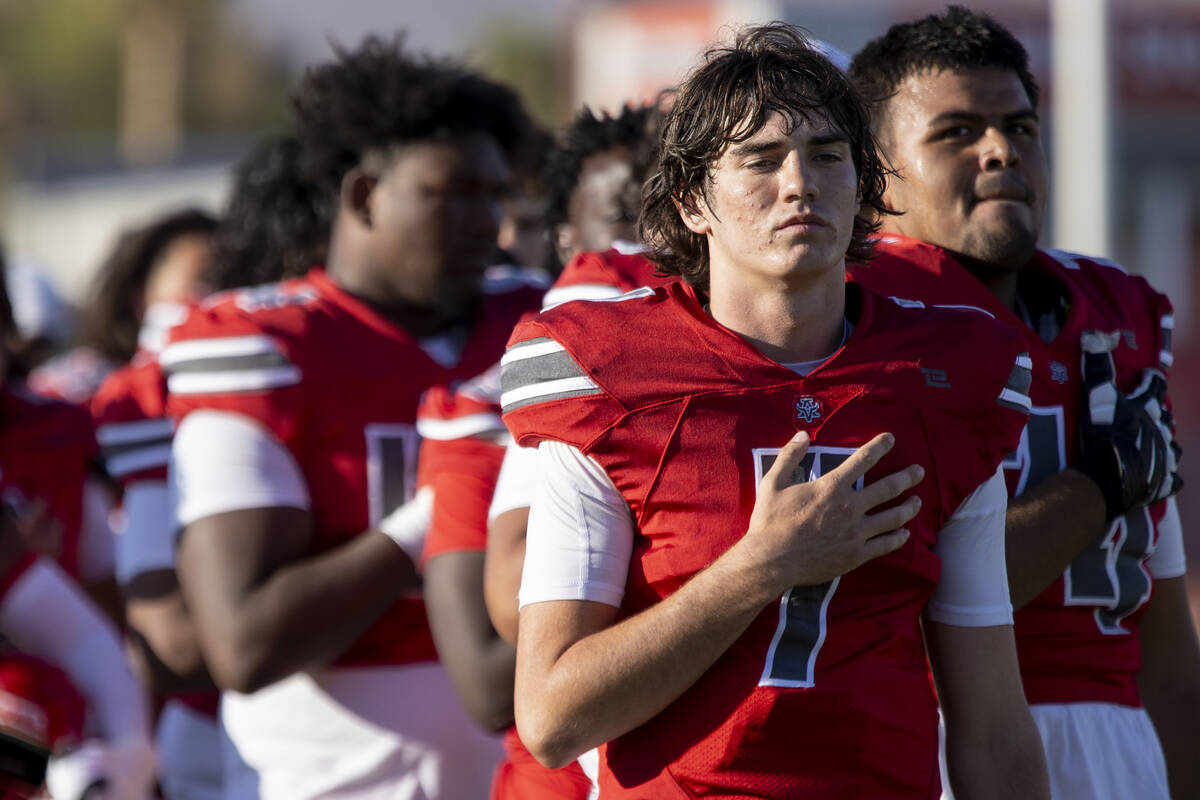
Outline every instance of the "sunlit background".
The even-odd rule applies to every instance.
[[[223,201],[229,166],[257,136],[286,127],[288,89],[307,64],[327,58],[336,43],[354,46],[363,35],[406,31],[410,47],[460,57],[520,90],[533,114],[548,126],[558,127],[584,102],[605,109],[648,98],[677,81],[707,45],[737,24],[779,18],[803,25],[823,40],[851,53],[890,24],[939,9],[945,4],[923,0],[681,0],[677,2],[577,0],[104,0],[0,0],[0,232],[12,263],[43,276],[67,305],[85,305],[88,280],[118,229],[167,209],[193,203],[217,210]],[[994,14],[1025,42],[1045,93],[1042,108],[1055,188],[1043,244],[1113,257],[1172,296],[1177,312],[1177,358],[1172,385],[1185,455],[1182,506],[1193,564],[1200,564],[1200,535],[1188,521],[1200,518],[1200,329],[1194,321],[1200,299],[1200,4],[1197,0],[977,0],[965,4]],[[1200,618],[1200,568],[1192,568],[1194,611]]]

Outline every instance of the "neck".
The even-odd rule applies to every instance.
[[[372,263],[366,251],[354,247],[343,238],[335,235],[331,239],[325,270],[328,277],[344,291],[362,301],[379,314],[418,338],[434,335],[452,325],[458,318],[429,303],[418,303],[396,292],[386,268]]]
[[[737,333],[766,356],[780,363],[793,363],[824,358],[835,351],[842,340],[845,311],[844,267],[797,282],[794,276],[788,281],[747,282],[742,275],[738,281],[724,281],[720,272],[710,272],[710,314],[716,321]]]
[[[1016,310],[1016,305],[1019,270],[1002,268],[960,254],[954,253],[955,258],[1001,302],[1011,310]]]

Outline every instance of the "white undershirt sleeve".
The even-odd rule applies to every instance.
[[[545,441],[537,449],[537,479],[530,512],[519,605],[558,600],[587,600],[619,607],[623,598],[633,544],[634,532],[631,514],[621,495],[601,466],[576,448],[559,442]]]
[[[941,577],[926,610],[926,618],[936,622],[963,627],[982,627],[1012,624],[1013,620],[1005,560],[1005,518],[1007,507],[1007,489],[1001,468],[994,475],[978,487],[959,507],[939,532],[933,551],[942,559]]]
[[[1183,576],[1187,571],[1187,565],[1181,521],[1175,496],[1166,499],[1166,512],[1157,527],[1158,537],[1155,549],[1147,561],[1146,565],[1154,579],[1165,579]]]
[[[504,513],[519,508],[527,508],[531,506],[536,484],[538,456],[538,449],[533,447],[527,448],[518,446],[515,442],[510,442],[506,449],[488,513],[489,522]]]
[[[145,480],[131,483],[126,487],[122,504],[123,524],[117,528],[116,571],[118,582],[124,587],[138,575],[157,570],[173,570],[175,565],[173,512],[166,482],[161,480]]]
[[[21,651],[47,662],[63,670],[84,695],[88,703],[89,721],[97,729],[94,735],[114,744],[148,741],[148,716],[143,696],[124,656],[117,631],[73,582],[50,560],[43,558],[30,567],[15,583],[0,603],[0,631]]]
[[[249,417],[232,412],[204,410],[188,414],[179,425],[174,438],[168,480],[176,526],[182,527],[200,518],[235,510],[274,507],[310,508],[310,501],[304,478],[294,457],[279,440]]]

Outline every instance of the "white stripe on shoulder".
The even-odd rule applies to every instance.
[[[1164,350],[1160,350],[1159,357],[1160,364],[1165,367],[1172,367],[1174,360],[1174,355],[1168,350],[1162,349]]]
[[[178,395],[213,394],[258,391],[289,386],[300,382],[302,374],[299,368],[293,365],[287,365],[262,369],[250,369],[233,371],[182,373],[172,374],[168,379],[168,392]]]
[[[1032,371],[1033,367],[1032,357],[1025,353],[1019,353],[1015,360],[1015,365],[1023,368]]]
[[[159,355],[160,364],[166,369],[188,361],[216,358],[227,358],[279,353],[279,348],[271,337],[259,334],[233,337],[219,337],[184,341],[168,345]]]
[[[1080,270],[1080,260],[1086,260],[1096,264],[1117,270],[1125,274],[1129,274],[1127,269],[1118,263],[1103,257],[1086,255],[1060,250],[1049,250],[1045,252],[1057,261],[1064,267],[1071,270]]]
[[[172,442],[168,441],[151,447],[140,448],[115,455],[105,460],[105,468],[108,474],[113,478],[119,479],[138,471],[160,467],[166,467],[170,458],[172,447]]]
[[[902,298],[897,296],[890,296],[887,298],[897,305],[904,308],[926,308],[925,303],[919,300]]]
[[[1164,314],[1159,321],[1162,328],[1170,330],[1174,330],[1175,323],[1173,314]]]
[[[502,367],[508,364],[525,359],[538,357],[552,353],[565,351],[564,346],[552,339],[540,339],[512,345],[502,357],[500,363]]]
[[[465,438],[482,434],[504,431],[505,427],[498,413],[483,412],[452,419],[417,419],[416,428],[418,433],[422,438],[444,441]]]
[[[967,304],[935,304],[934,308],[965,310],[977,311],[995,319],[995,315],[991,312],[981,307]]]
[[[621,290],[617,287],[607,284],[577,284],[550,289],[543,298],[543,311],[566,302],[577,300],[599,300],[616,298],[622,295]]]
[[[611,248],[623,255],[638,255],[649,252],[649,248],[646,244],[639,242],[633,242],[625,240],[614,240],[611,244]]]
[[[540,397],[570,392],[578,392],[594,390],[598,390],[597,384],[590,378],[586,376],[579,376],[547,381],[522,386],[504,393],[501,398],[501,405],[506,409],[515,404]]]
[[[96,428],[96,442],[103,447],[108,447],[164,438],[172,436],[174,431],[174,424],[172,420],[167,418],[155,418],[126,422],[103,423]]]

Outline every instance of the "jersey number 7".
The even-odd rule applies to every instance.
[[[758,685],[786,688],[808,688],[815,685],[815,669],[818,656],[826,637],[828,608],[840,581],[840,577],[818,585],[796,586],[787,591],[780,600],[778,625],[767,653],[765,666]],[[796,483],[812,480],[836,468],[854,452],[854,448],[811,446],[792,476]],[[754,456],[756,487],[771,467],[780,452],[779,448],[756,448],[752,451]],[[862,488],[863,482],[860,477],[855,488]]]

